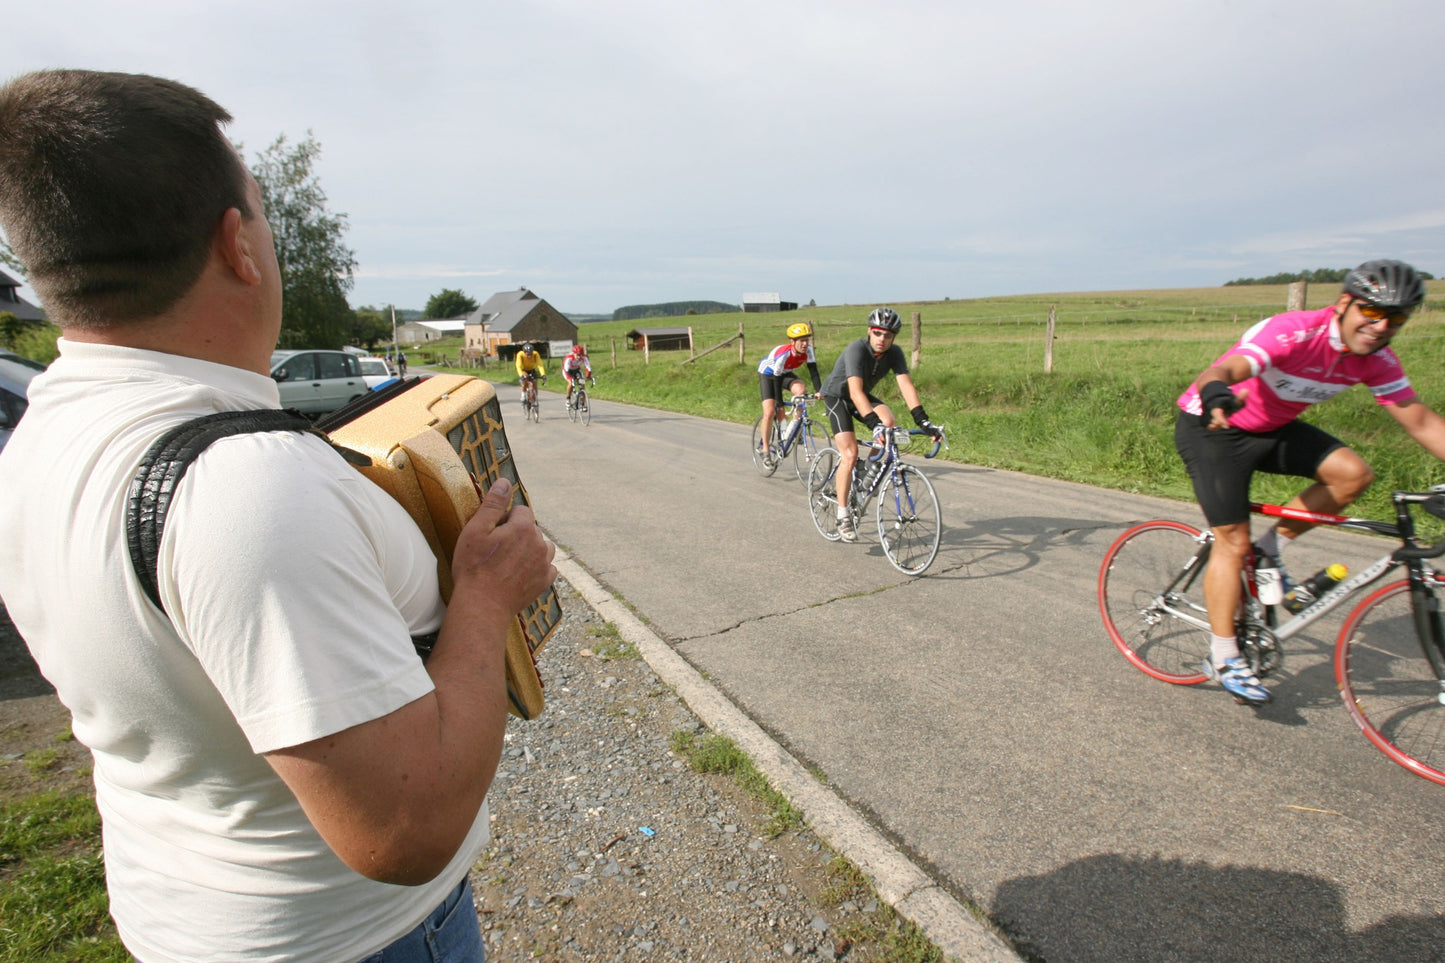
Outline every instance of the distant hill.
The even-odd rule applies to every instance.
[[[1341,283],[1351,268],[1332,269],[1321,268],[1313,270],[1304,270],[1296,272],[1285,272],[1261,278],[1241,278],[1226,282],[1224,286],[1271,285],[1292,283],[1298,281],[1321,284],[1330,284]],[[1435,276],[1425,271],[1419,271],[1420,276],[1426,280],[1433,280]]]
[[[618,308],[612,313],[611,321],[625,321],[664,317],[675,317],[691,314],[733,313],[741,311],[741,306],[714,301],[680,301],[643,305],[635,305]]]

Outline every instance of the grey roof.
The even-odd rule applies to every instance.
[[[0,269],[0,312],[13,314],[22,320],[33,321],[44,321],[47,317],[44,311],[20,297],[18,291],[21,283]]]
[[[516,290],[496,293],[481,307],[467,315],[465,319],[466,324],[485,324],[489,332],[509,332],[539,306],[547,303],[525,287]],[[561,312],[551,308],[559,317],[566,318]]]
[[[506,308],[524,300],[531,301],[539,300],[538,296],[523,286],[518,289],[495,293],[472,315],[480,314],[484,318],[489,315],[497,315],[502,313]],[[468,315],[468,320],[471,321],[472,316]]]
[[[505,331],[511,329],[540,299],[526,287],[513,290],[495,293],[480,307],[466,315],[464,319],[466,324],[487,324],[492,331]],[[524,306],[520,312],[510,311],[520,304]],[[504,314],[511,320],[509,324],[501,318]]]

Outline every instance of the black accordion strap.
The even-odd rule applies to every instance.
[[[157,576],[158,552],[165,521],[175,490],[191,465],[208,446],[221,438],[244,433],[280,431],[316,431],[311,421],[295,410],[264,409],[220,412],[196,418],[166,431],[147,451],[129,487],[126,506],[126,534],[131,563],[145,594],[158,609],[165,611],[159,597]]]

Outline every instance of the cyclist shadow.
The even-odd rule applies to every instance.
[[[938,558],[932,570],[959,579],[991,578],[1011,575],[1031,569],[1041,564],[1047,552],[1066,547],[1085,547],[1094,533],[1101,529],[1117,529],[1118,525],[1100,522],[1096,519],[1053,518],[1026,516],[971,520],[952,525],[945,514]]]
[[[997,890],[989,913],[1031,958],[1078,961],[1201,961],[1338,959],[1361,960],[1445,960],[1445,916],[1392,916],[1356,933],[1348,929],[1345,894],[1333,883],[1307,874],[1236,866],[1224,868],[1173,858],[1108,854],[1082,858],[1049,873],[1004,881]]]

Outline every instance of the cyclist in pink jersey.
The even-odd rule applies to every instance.
[[[1382,406],[1421,446],[1445,461],[1445,420],[1418,399],[1389,343],[1426,296],[1424,281],[1410,265],[1394,260],[1372,260],[1349,272],[1337,302],[1325,309],[1276,315],[1252,327],[1180,396],[1175,441],[1215,540],[1203,582],[1212,635],[1211,655],[1203,669],[1238,700],[1251,705],[1263,705],[1271,698],[1240,654],[1233,621],[1241,599],[1245,553],[1252,550],[1278,568],[1281,548],[1313,525],[1282,518],[1253,544],[1250,537],[1249,484],[1255,471],[1311,478],[1314,482],[1287,505],[1311,512],[1337,513],[1357,499],[1374,479],[1371,469],[1356,452],[1318,427],[1296,419],[1303,410],[1357,383],[1365,383]]]

